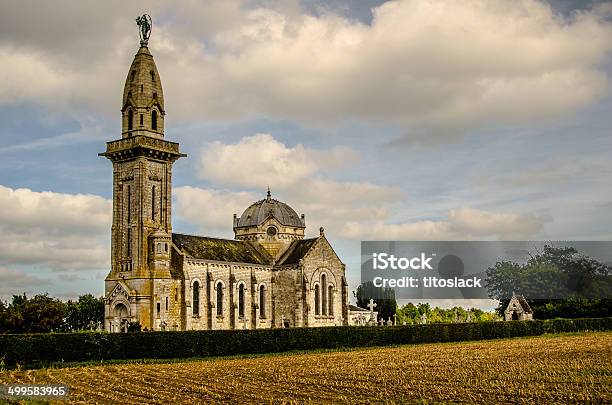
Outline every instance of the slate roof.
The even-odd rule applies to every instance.
[[[519,295],[521,296],[517,296],[519,302],[522,308],[525,313],[531,313],[533,312],[529,305],[524,297],[525,296]]]
[[[316,242],[318,238],[313,238],[309,239],[305,239],[301,240],[293,241],[287,250],[279,259],[277,263],[279,265],[293,265],[298,264],[300,259],[304,257]]]
[[[181,250],[190,257],[197,259],[219,261],[245,263],[267,265],[271,264],[272,258],[266,253],[257,249],[247,241],[242,241],[189,235],[174,233],[172,235],[172,242]]]
[[[266,199],[260,200],[250,205],[243,213],[238,220],[236,227],[242,227],[259,226],[270,216],[272,216],[285,226],[304,228],[305,224],[302,218],[288,205],[282,202],[272,198],[268,195]]]
[[[533,313],[533,312],[523,295],[513,295],[513,296],[508,304],[508,306],[506,310],[506,312],[510,310],[510,306],[513,300],[516,299],[524,312],[527,313]]]
[[[358,312],[370,312],[370,310],[359,307],[355,305],[349,304],[349,311]]]

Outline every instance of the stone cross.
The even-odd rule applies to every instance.
[[[377,305],[372,298],[371,300],[370,298],[368,305],[369,310],[370,308],[370,313],[372,319],[373,317],[374,308],[378,306]]]
[[[393,314],[393,325],[397,325],[397,314]]]
[[[421,317],[421,324],[426,324],[427,322],[427,317],[425,313],[423,313]]]

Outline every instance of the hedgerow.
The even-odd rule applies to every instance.
[[[450,342],[532,336],[550,333],[612,330],[612,318],[572,319],[416,325],[398,326],[295,328],[272,329],[166,332],[98,333],[0,334],[0,357],[6,366],[20,365],[33,367],[58,362],[77,362],[97,360],[136,359],[157,359],[203,357],[280,352],[294,350],[307,350],[443,342]]]

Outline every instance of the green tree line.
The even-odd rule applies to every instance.
[[[70,300],[66,302],[50,297],[46,294],[37,295],[31,298],[24,295],[14,295],[11,303],[0,302],[0,333],[40,333],[77,331],[94,329],[103,324],[104,318],[104,303],[102,298],[97,298],[90,294],[82,295],[75,301]]]
[[[467,309],[458,306],[448,309],[436,307],[432,308],[429,303],[420,303],[416,305],[409,303],[397,309],[397,324],[401,325],[406,324],[419,324],[426,320],[426,323],[451,323],[474,322],[483,322],[501,320],[501,317],[494,312],[489,312],[475,308]]]
[[[513,293],[525,296],[537,319],[603,317],[612,316],[612,292],[612,270],[611,266],[581,254],[574,247],[557,247],[546,245],[541,252],[535,252],[525,264],[508,261],[500,261],[487,270],[487,286],[490,297],[499,300],[498,312],[502,315]],[[551,299],[533,298],[535,297],[552,297]]]
[[[425,319],[427,323],[445,323],[478,322],[492,321],[501,319],[495,312],[487,312],[476,308],[466,309],[457,306],[449,309],[436,307],[432,308],[429,303],[418,303],[417,305],[409,303],[401,307],[398,306],[395,296],[395,290],[388,288],[375,287],[372,282],[367,282],[360,285],[354,295],[357,301],[357,306],[364,308],[368,308],[369,299],[373,299],[376,304],[375,311],[378,311],[378,320],[394,320],[394,314],[397,325],[410,324],[421,324]]]

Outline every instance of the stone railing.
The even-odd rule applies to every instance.
[[[145,136],[134,136],[113,141],[107,143],[107,149],[106,153],[110,153],[135,147],[144,147],[176,153],[179,153],[179,144],[177,143],[154,138]]]

